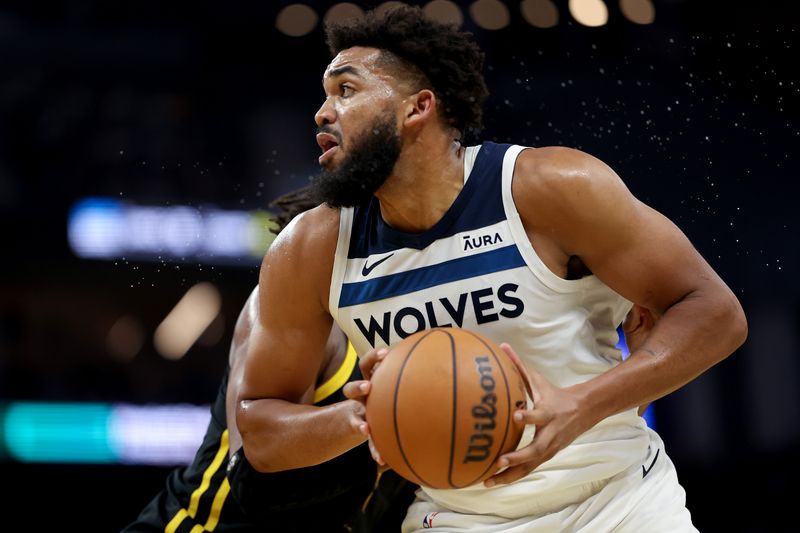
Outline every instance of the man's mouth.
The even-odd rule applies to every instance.
[[[319,164],[324,166],[333,156],[339,147],[339,143],[336,137],[329,133],[318,133],[315,138],[323,153],[319,158]]]

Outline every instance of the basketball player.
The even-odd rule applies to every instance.
[[[362,356],[379,360],[378,350],[426,327],[452,325],[479,331],[519,355],[534,387],[533,408],[514,413],[515,420],[526,427],[519,449],[497,459],[497,473],[483,484],[457,490],[421,489],[404,522],[403,531],[695,531],[674,468],[658,435],[647,427],[636,408],[681,387],[734,351],[746,337],[746,320],[735,296],[673,223],[633,197],[613,170],[588,154],[568,148],[530,148],[489,143],[467,146],[465,135],[479,127],[486,88],[481,75],[482,53],[465,33],[425,19],[420,9],[403,7],[379,16],[373,12],[353,24],[326,28],[333,59],[322,76],[326,98],[316,114],[323,172],[313,181],[319,197],[327,203],[296,218],[266,253],[260,273],[260,313],[253,326],[239,389],[237,419],[245,456],[257,471],[273,472],[325,462],[363,443],[369,432],[362,405],[344,402],[319,408],[302,402],[324,366],[323,350],[335,320]],[[662,315],[643,344],[622,363],[615,332],[634,303]],[[358,400],[370,392],[368,380],[349,388]]]
[[[248,297],[236,324],[227,367],[212,412],[212,416],[204,439],[191,465],[173,470],[169,475],[166,486],[123,531],[127,532],[252,531],[302,531],[325,532],[346,531],[367,532],[398,528],[416,486],[391,473],[382,474],[378,485],[376,466],[365,445],[360,445],[329,461],[315,466],[266,474],[255,472],[241,450],[241,439],[235,423],[235,401],[241,379],[243,357],[259,315],[258,287]],[[341,388],[348,380],[360,378],[356,354],[339,327],[333,326],[326,344],[319,375],[301,400],[319,407],[336,403],[355,403],[343,396]],[[316,205],[310,201],[304,189],[278,199],[273,203],[283,210],[278,220],[283,225],[297,214]]]

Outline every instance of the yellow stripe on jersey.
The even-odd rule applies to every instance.
[[[379,469],[375,480],[374,485],[372,490],[365,500],[361,508],[362,512],[366,513],[369,504],[374,494],[378,489],[381,477],[385,470]]]
[[[192,529],[190,533],[197,533],[201,531],[206,531],[210,532],[214,530],[218,524],[222,508],[230,491],[230,486],[228,478],[226,476],[216,494],[211,507],[211,511],[208,519],[203,528],[196,531],[194,529],[200,527],[199,525]]]
[[[355,349],[352,344],[348,341],[346,356],[342,364],[335,374],[315,390],[313,403],[317,403],[325,399],[334,393],[345,384],[352,373],[358,358]]]
[[[181,509],[165,527],[165,533],[174,533],[183,521],[188,515],[188,513],[185,509]]]
[[[204,472],[201,484],[191,495],[189,509],[181,509],[166,526],[165,533],[175,533],[177,529],[187,516],[194,518],[196,515],[200,499],[204,492],[209,488],[212,477],[218,470],[228,456],[229,442],[229,436],[227,428],[221,435],[220,446],[214,458],[209,466]],[[214,504],[216,504],[220,494],[222,487],[215,497]],[[229,486],[222,497],[223,502],[230,487]],[[216,518],[214,521],[214,527],[216,527]],[[221,509],[222,502],[218,505]],[[224,483],[227,484],[227,477]]]

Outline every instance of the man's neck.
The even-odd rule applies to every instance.
[[[404,147],[392,174],[381,187],[376,194],[380,202],[381,214],[386,223],[397,230],[413,233],[418,233],[429,229],[439,221],[455,200],[463,186],[463,159],[465,149],[456,142],[438,139],[430,143],[424,141],[419,137]]]

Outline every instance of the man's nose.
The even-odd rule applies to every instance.
[[[336,115],[332,104],[330,99],[326,98],[322,105],[316,113],[314,118],[317,125],[319,127],[333,123],[336,119]]]

